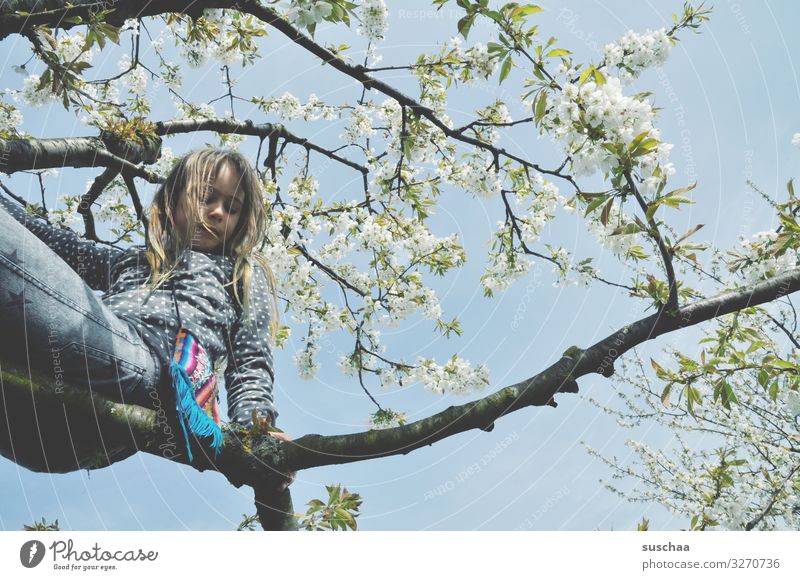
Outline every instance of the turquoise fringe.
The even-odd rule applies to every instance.
[[[190,431],[198,437],[211,437],[210,445],[214,449],[216,458],[222,445],[223,437],[221,429],[214,421],[198,404],[194,396],[195,390],[183,367],[173,360],[170,364],[170,373],[176,393],[177,409],[179,416],[179,421],[183,430],[186,442],[186,446],[190,463],[193,461],[187,429],[187,424]]]

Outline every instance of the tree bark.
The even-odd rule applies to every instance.
[[[192,464],[197,470],[219,470],[234,486],[249,485],[256,489],[274,489],[284,473],[308,468],[359,461],[407,453],[453,435],[473,429],[490,430],[499,417],[529,406],[556,406],[554,396],[558,393],[577,392],[577,379],[591,373],[612,377],[616,359],[635,346],[664,334],[746,308],[772,301],[800,289],[800,271],[800,267],[766,281],[686,305],[673,316],[662,313],[644,318],[625,326],[584,350],[573,348],[548,368],[526,380],[464,405],[454,406],[432,416],[400,427],[337,436],[307,435],[288,443],[229,424],[224,431],[224,442],[218,458],[197,452]],[[2,398],[0,402],[0,453],[35,471],[57,472],[104,467],[137,451],[142,451],[187,464],[188,458],[174,439],[180,428],[170,426],[171,409],[151,410],[107,400],[74,386],[58,389],[34,370],[0,359],[2,371]]]

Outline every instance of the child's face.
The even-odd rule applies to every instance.
[[[228,164],[224,164],[218,171],[216,177],[209,185],[205,194],[205,200],[201,207],[200,215],[206,227],[202,223],[198,223],[192,239],[192,248],[216,253],[227,252],[229,243],[236,230],[239,220],[244,201],[243,193],[238,190],[240,176],[237,170]],[[176,213],[176,226],[185,231],[188,221],[185,209],[185,196],[181,196]]]

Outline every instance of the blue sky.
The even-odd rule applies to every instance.
[[[633,436],[585,400],[587,394],[603,402],[613,401],[615,385],[593,374],[580,380],[581,395],[560,396],[558,409],[526,409],[499,420],[493,433],[468,432],[403,456],[303,471],[292,489],[297,510],[313,497],[324,497],[324,484],[341,483],[364,496],[360,528],[370,530],[476,529],[607,530],[631,529],[645,515],[654,529],[675,529],[688,525],[657,506],[631,504],[603,489],[610,470],[586,452],[582,442],[625,461],[630,457],[623,441]],[[676,144],[671,157],[678,170],[671,182],[676,188],[698,180],[694,205],[670,217],[676,230],[707,224],[695,238],[726,248],[739,237],[773,226],[771,208],[745,185],[749,178],[771,196],[780,196],[796,167],[798,151],[789,144],[793,133],[800,130],[799,85],[792,55],[800,53],[800,42],[793,29],[800,11],[794,2],[719,2],[701,35],[685,33],[665,65],[642,76],[634,89],[654,91],[663,140]],[[492,300],[484,298],[478,283],[492,226],[502,216],[498,200],[479,200],[448,189],[433,222],[437,233],[459,232],[470,262],[458,272],[435,284],[447,314],[461,317],[465,336],[445,341],[419,320],[384,333],[391,349],[409,359],[425,353],[444,359],[454,353],[490,367],[493,390],[531,376],[553,362],[571,345],[585,346],[643,314],[643,306],[606,287],[557,289],[549,266],[541,264],[509,290]],[[105,470],[59,475],[34,474],[0,459],[0,529],[15,530],[43,516],[73,530],[231,530],[252,510],[252,491],[232,488],[223,477],[141,454]],[[294,342],[276,354],[276,395],[281,427],[297,437],[308,433],[336,434],[363,430],[372,407],[357,385],[339,374],[334,364],[349,345],[344,337],[334,337],[322,350],[322,370],[316,382],[300,381],[293,368]],[[598,58],[598,49],[630,29],[642,31],[668,25],[681,2],[615,2],[542,2],[541,29],[584,62]],[[361,89],[325,68],[274,32],[263,43],[263,58],[249,69],[233,68],[239,93],[269,96],[289,91],[304,101],[310,92],[325,100],[355,102]],[[422,2],[389,1],[390,29],[382,48],[383,65],[405,64],[455,34],[458,13],[452,7],[435,14]],[[618,280],[624,273],[582,231],[578,220],[557,219],[544,239],[582,255],[596,255],[601,271]],[[499,87],[495,81],[460,90],[451,100],[453,118],[500,97],[508,101],[513,118],[530,114],[515,103],[519,92],[513,77]],[[383,404],[418,419],[468,399],[437,396],[416,387],[379,394]],[[24,108],[26,132],[43,137],[89,134],[84,127],[58,105],[36,111]],[[547,166],[559,162],[554,147],[529,127],[512,133],[508,146]],[[212,63],[185,75],[184,94],[197,101],[221,95],[218,64]],[[27,46],[18,36],[3,40],[2,87],[21,88],[23,77],[10,69],[28,58]],[[66,171],[46,182],[50,195],[82,193],[92,170]],[[323,190],[342,197],[358,185],[356,175],[330,166],[319,177]],[[320,123],[291,123],[294,132],[323,143],[334,144],[342,127]],[[696,331],[667,336],[641,350],[644,356],[654,356],[667,345],[692,345]],[[176,154],[214,139],[206,134],[171,139],[167,144]],[[38,184],[24,175],[2,180],[30,199],[38,197]],[[318,40],[362,46],[360,39],[322,27]],[[644,425],[635,435],[654,444],[666,443],[670,435]],[[157,94],[153,119],[167,119],[173,112],[162,92]],[[414,94],[409,79],[389,73],[381,77]],[[237,104],[237,116],[274,122]],[[107,62],[95,58],[98,69],[115,71],[117,55]],[[476,26],[469,40],[486,41],[487,27]],[[249,140],[241,150],[254,154],[257,143]]]

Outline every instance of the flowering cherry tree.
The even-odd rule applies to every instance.
[[[169,137],[207,131],[225,147],[253,147],[268,209],[269,228],[261,249],[275,272],[285,315],[276,341],[279,348],[292,334],[305,344],[294,359],[301,378],[315,378],[321,344],[331,334],[351,336],[351,347],[339,362],[340,371],[376,403],[370,431],[341,436],[306,435],[287,445],[230,426],[219,461],[198,466],[223,472],[234,485],[263,486],[272,473],[404,453],[469,429],[491,430],[502,416],[529,406],[555,406],[555,394],[578,392],[577,379],[591,373],[613,377],[617,358],[659,335],[717,319],[708,334],[715,342],[701,360],[678,354],[676,371],[653,362],[658,381],[697,418],[700,405],[708,419],[744,412],[743,401],[762,394],[748,377],[767,385],[770,404],[796,405],[797,362],[751,321],[766,316],[797,344],[783,311],[758,309],[799,289],[797,203],[792,187],[779,211],[783,226],[725,252],[693,240],[703,224],[675,232],[669,211],[690,203],[694,183],[672,183],[671,144],[662,141],[650,95],[630,88],[641,72],[664,62],[681,36],[698,30],[710,14],[704,6],[685,4],[670,27],[610,39],[598,62],[578,62],[567,46],[539,30],[536,4],[432,0],[434,9],[449,4],[463,13],[449,40],[401,65],[381,66],[380,45],[388,29],[385,0],[155,0],[144,5],[129,0],[7,1],[0,17],[0,39],[16,34],[29,45],[31,59],[18,67],[20,85],[7,87],[0,101],[0,170],[9,175],[96,166],[98,174],[83,194],[64,197],[58,209],[28,203],[29,210],[100,243],[124,244],[143,240],[143,213],[137,184],[161,182],[174,159]],[[497,203],[505,215],[491,233],[485,273],[476,281],[488,298],[524,278],[535,265],[547,265],[554,285],[608,285],[637,300],[652,313],[585,348],[571,347],[556,361],[517,384],[493,390],[488,367],[455,354],[450,359],[410,358],[387,348],[380,332],[422,316],[445,338],[463,331],[439,300],[431,280],[456,272],[468,259],[458,234],[436,235],[429,223],[445,189]],[[262,36],[279,34],[352,82],[361,92],[356,102],[329,102],[312,95],[240,94],[235,81],[235,68],[258,66]],[[469,395],[472,401],[414,422],[380,403],[379,388],[396,385]],[[448,114],[449,91],[458,86],[514,80],[518,99],[531,114],[513,119],[508,102],[497,99],[478,108],[469,123],[457,125]],[[594,256],[576,255],[546,239],[547,226],[559,215],[575,220],[626,270],[625,280],[611,281],[594,265]],[[100,408],[101,422],[118,446],[128,445],[132,428],[138,449],[158,454],[159,437],[151,413],[107,401]],[[80,120],[89,136],[45,139],[26,133],[23,110],[60,106]],[[507,146],[507,133],[523,126],[550,141],[562,160],[550,167]],[[222,96],[201,101],[183,85],[187,69],[220,64]],[[340,146],[332,148],[285,127],[290,122],[340,124]],[[320,25],[340,27],[343,35],[361,35],[368,47],[360,54],[315,40]],[[352,172],[360,186],[335,197],[318,163]],[[701,513],[697,526],[719,519],[715,511],[697,509],[706,499],[683,494],[683,509]],[[417,86],[410,94],[383,80],[387,71],[405,71]],[[174,114],[160,119],[153,114],[156,89],[169,96]],[[492,41],[471,43],[469,34],[477,21],[492,27]],[[764,486],[759,505],[771,509],[783,496],[776,486]],[[106,457],[94,455],[80,463],[55,466],[63,470],[106,465]],[[787,489],[797,485],[797,468],[773,477]],[[730,449],[741,434],[729,423],[721,435]],[[73,412],[96,413],[92,405],[76,393]],[[39,405],[57,400],[44,383],[37,389]],[[100,239],[94,220],[105,223],[117,239]],[[583,180],[603,178],[602,191],[584,189]],[[719,455],[727,470],[737,465],[726,450]],[[697,289],[710,279],[718,284],[714,294]],[[636,373],[630,382],[644,387],[651,379]],[[257,113],[246,118],[236,114],[237,104]],[[704,253],[715,258],[711,272],[704,269]],[[658,407],[657,420],[672,421],[669,413]],[[98,61],[118,63],[113,75]],[[649,497],[663,501],[664,485]],[[743,476],[731,488],[751,485]],[[4,193],[23,200],[3,183]],[[683,457],[699,470],[696,457]]]

